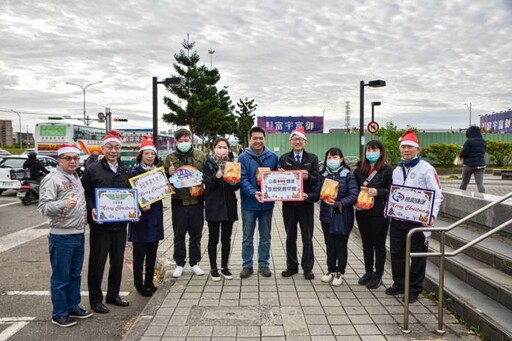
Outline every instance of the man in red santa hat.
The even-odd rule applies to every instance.
[[[131,176],[129,168],[123,165],[120,159],[122,142],[123,138],[119,132],[112,130],[105,135],[102,141],[102,148],[104,156],[100,161],[93,164],[86,168],[82,178],[87,204],[88,220],[90,228],[90,248],[88,268],[88,279],[89,297],[91,308],[98,313],[108,313],[109,309],[103,303],[103,296],[101,287],[107,256],[110,260],[110,265],[106,299],[106,303],[124,307],[130,304],[119,296],[121,282],[125,248],[127,236],[127,222],[119,222],[100,223],[96,221],[95,198],[95,188],[131,188],[128,180]]]
[[[301,201],[283,202],[283,219],[287,234],[286,243],[287,262],[286,266],[286,270],[282,271],[282,277],[289,277],[298,273],[299,264],[297,254],[297,223],[300,227],[303,248],[302,253],[301,266],[304,272],[304,277],[309,280],[314,279],[313,267],[314,263],[313,241],[312,240],[314,228],[314,203]],[[291,132],[289,139],[289,143],[292,149],[291,151],[281,156],[278,162],[278,168],[285,170],[301,170],[303,174],[303,193],[310,193],[313,189],[316,183],[319,171],[318,157],[314,154],[306,152],[305,147],[307,140],[305,128],[301,126]]]
[[[400,139],[400,145],[401,161],[393,172],[393,184],[403,186],[413,187],[435,191],[435,195],[431,221],[427,224],[409,221],[400,220],[393,218],[390,224],[390,249],[393,281],[393,285],[386,289],[385,293],[389,295],[395,295],[404,293],[405,274],[406,240],[408,232],[412,229],[426,225],[432,225],[433,221],[438,215],[443,198],[437,173],[435,169],[427,162],[420,159],[419,152],[420,148],[418,138],[413,130],[409,130],[404,133]],[[410,303],[415,303],[423,289],[423,281],[425,277],[426,263],[426,257],[416,257],[412,259],[410,266],[410,294],[408,298]],[[428,246],[429,232],[423,233],[416,233],[412,236],[411,243],[411,252],[427,252]]]

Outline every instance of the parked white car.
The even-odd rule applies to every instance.
[[[16,190],[20,188],[20,181],[17,179],[11,179],[11,170],[18,170],[22,169],[24,162],[28,159],[28,155],[24,155],[14,156],[11,155],[7,156],[0,156],[0,196],[3,191],[11,189]],[[52,157],[46,156],[38,156],[37,159],[39,159],[48,170],[50,170],[58,165],[58,161]]]

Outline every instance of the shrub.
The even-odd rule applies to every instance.
[[[425,158],[432,162],[432,163],[440,165],[444,167],[453,167],[453,162],[457,154],[461,152],[461,147],[455,144],[432,144],[429,146],[421,149],[420,152],[421,157]]]
[[[486,140],[487,146],[487,150],[486,150],[489,155],[492,162],[495,162],[496,166],[504,166],[509,165],[512,161],[512,143],[501,141]]]

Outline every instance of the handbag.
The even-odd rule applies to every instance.
[[[453,164],[456,166],[464,165],[463,164],[463,158],[459,155],[457,155],[454,160]]]
[[[374,197],[370,196],[366,187],[368,184],[374,177],[377,173],[379,171],[373,170],[372,172],[364,182],[363,181],[362,187],[365,187],[361,190],[359,194],[355,205],[357,209],[362,210],[370,210],[373,208],[374,202]]]

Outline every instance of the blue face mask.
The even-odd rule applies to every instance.
[[[187,142],[182,142],[177,145],[177,149],[183,153],[187,153],[191,148],[191,143]]]
[[[335,170],[339,168],[341,164],[341,161],[336,159],[330,159],[326,161],[326,163],[327,167],[332,170]]]
[[[366,154],[366,158],[370,163],[374,163],[377,162],[380,156],[380,153],[378,152],[367,152]]]

